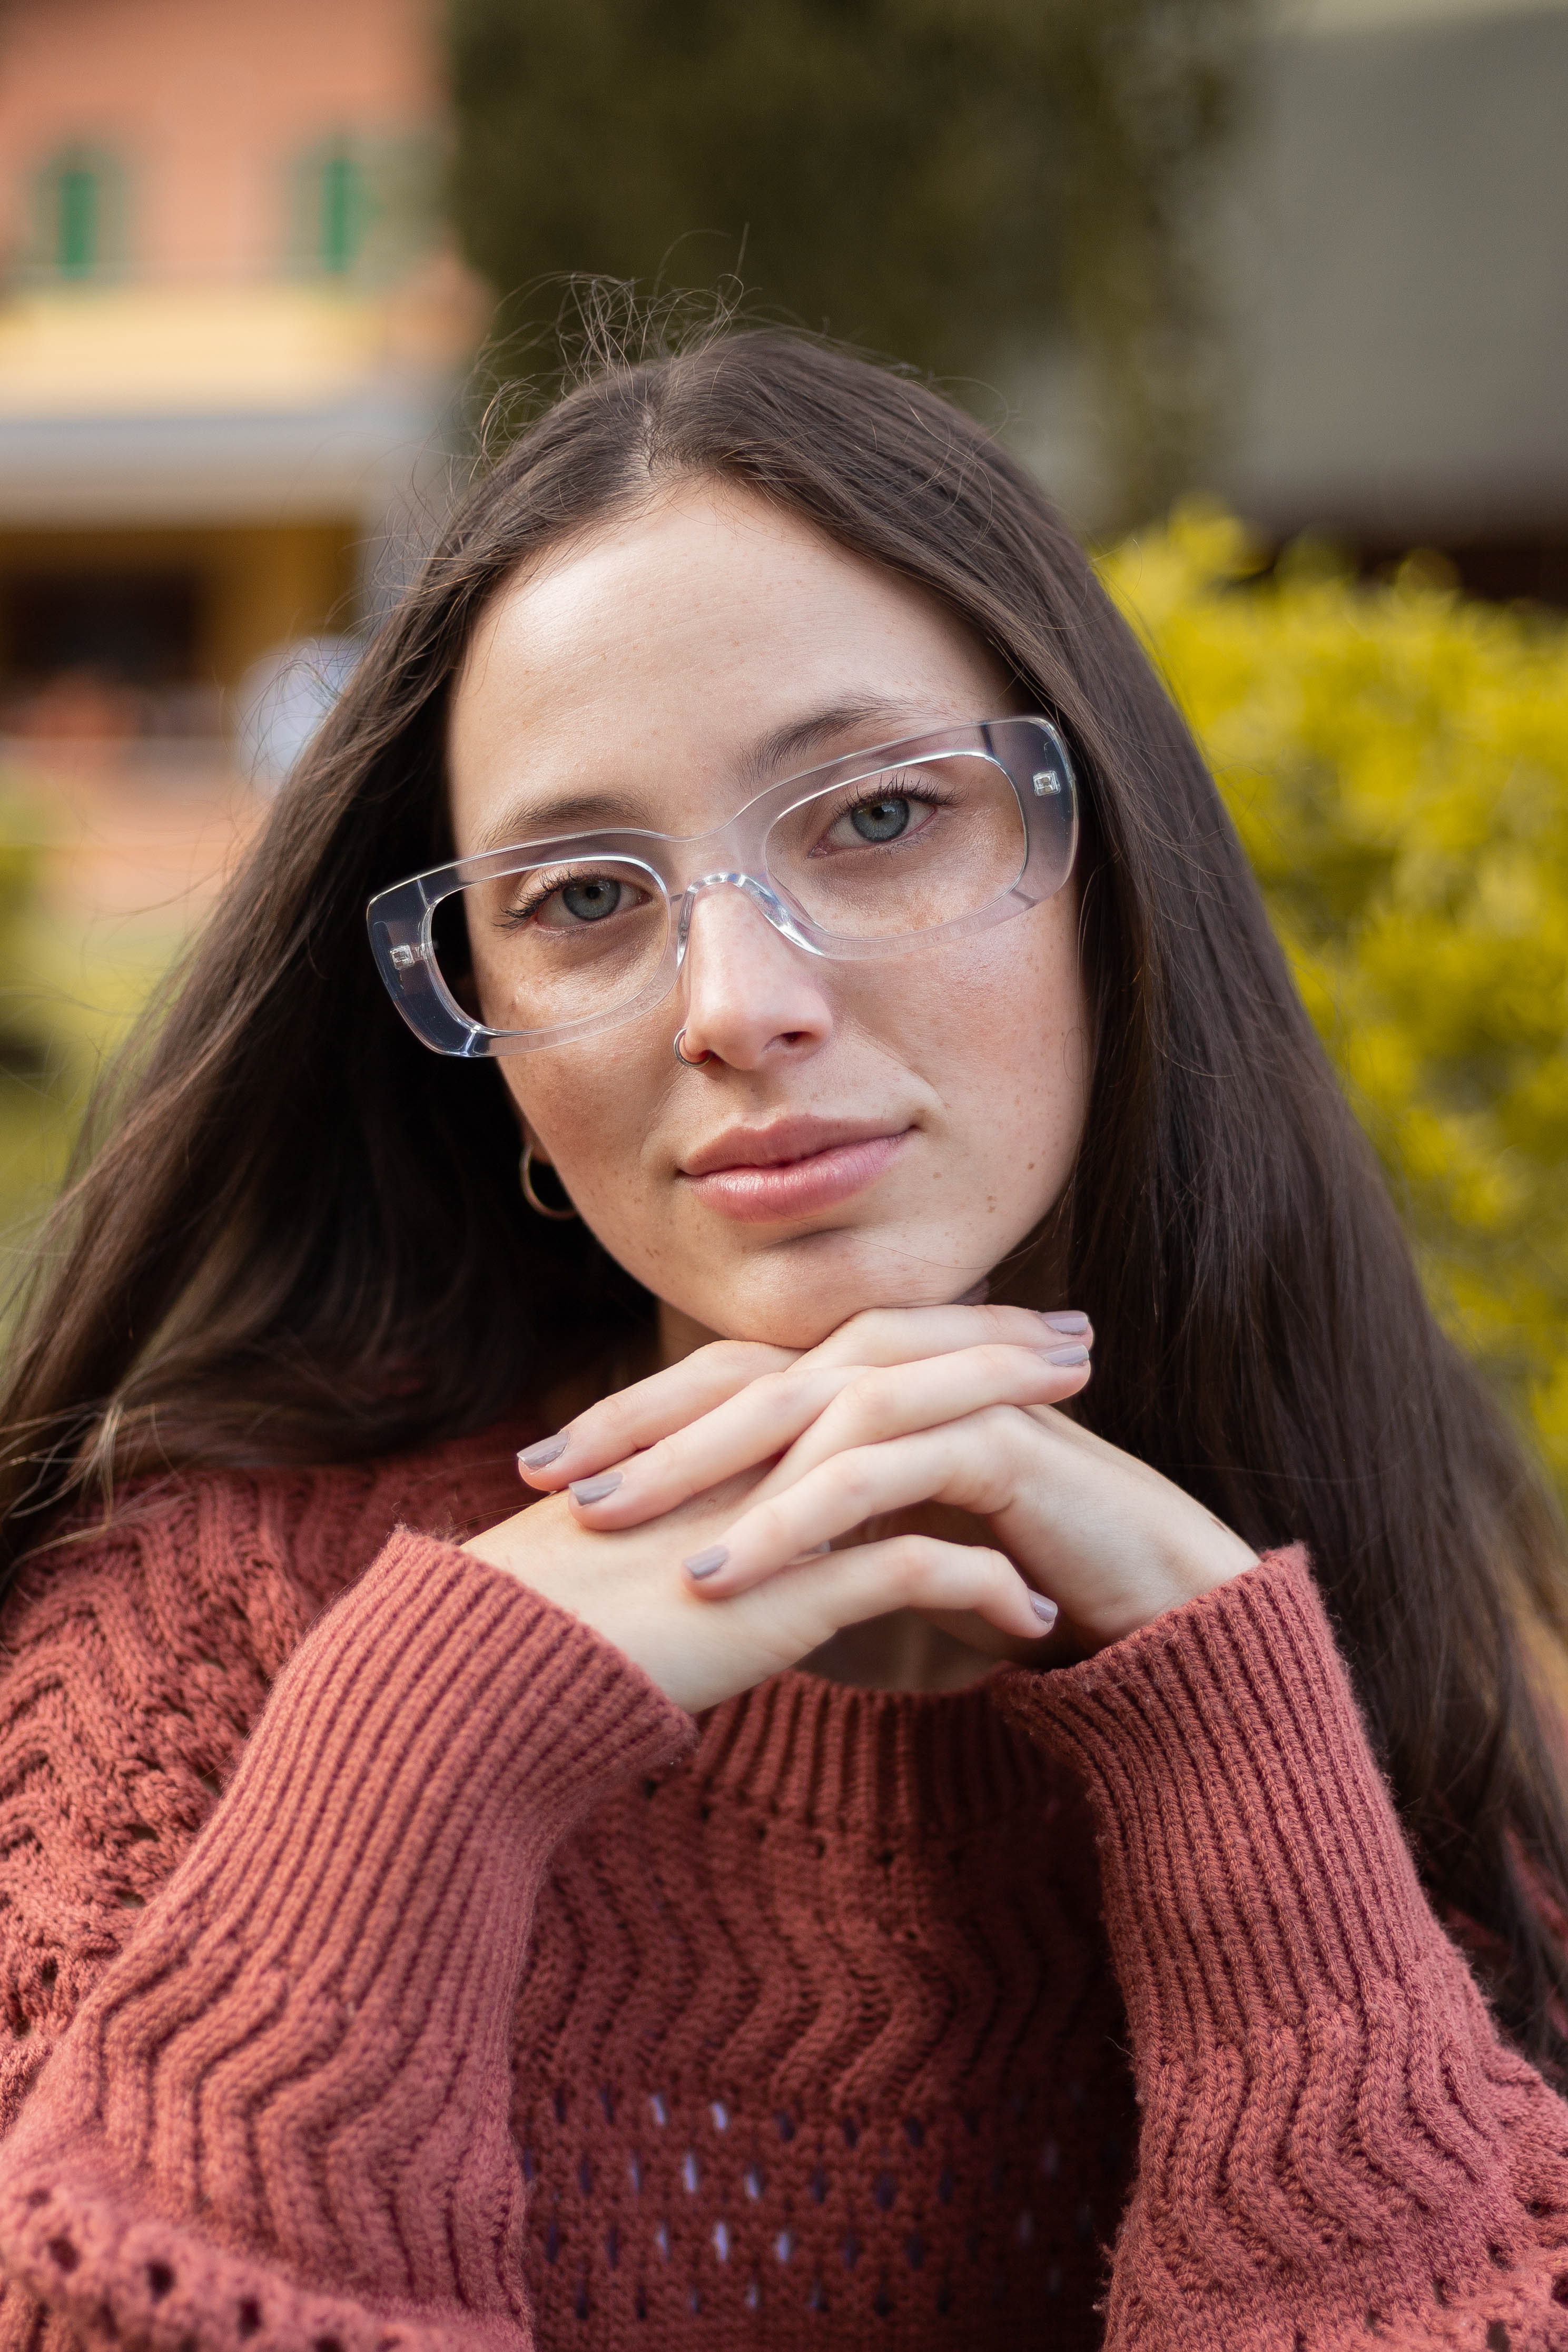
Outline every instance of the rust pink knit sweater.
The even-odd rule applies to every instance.
[[[1090,2346],[1323,2352],[1355,2346],[1568,2347],[1568,2113],[1494,2032],[1463,1962],[1424,1902],[1301,1555],[1289,1552],[1071,1670],[1002,1669],[955,1696],[855,1694],[794,1672],[693,1722],[585,1626],[452,1543],[516,1507],[511,1433],[369,1471],[193,1480],[133,1497],[112,1528],[40,1559],[0,1627],[0,2342],[40,2352],[87,2343],[182,2352],[522,2352],[528,2347]]]

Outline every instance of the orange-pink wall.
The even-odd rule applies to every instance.
[[[31,189],[38,167],[63,146],[76,142],[109,152],[125,166],[129,274],[192,280],[248,278],[277,272],[287,260],[291,165],[317,141],[345,131],[397,132],[441,122],[443,110],[433,0],[8,0],[0,9],[0,263],[25,253],[31,232]]]

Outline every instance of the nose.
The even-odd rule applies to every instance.
[[[708,1054],[737,1069],[756,1069],[783,1055],[804,1057],[831,1035],[835,1015],[816,960],[787,941],[737,887],[716,886],[698,893],[690,916],[683,972],[685,1003],[682,1052],[690,1062]]]

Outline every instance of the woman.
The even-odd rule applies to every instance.
[[[476,488],[386,628],[223,906],[43,1262],[8,1400],[5,1958],[10,2034],[0,2187],[6,2342],[310,2347],[565,2344],[1546,2345],[1568,2340],[1568,2116],[1546,2078],[1563,2056],[1564,1813],[1518,1624],[1558,1622],[1552,1521],[1512,1444],[1427,1315],[1393,1214],[1294,995],[1238,848],[1183,726],[1029,478],[923,387],[805,341],[749,334],[592,377],[541,418]]]

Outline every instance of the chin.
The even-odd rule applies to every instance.
[[[736,1271],[722,1293],[692,1305],[686,1311],[724,1337],[802,1350],[815,1347],[856,1314],[878,1307],[945,1304],[961,1296],[988,1270],[982,1265],[935,1271],[927,1255],[894,1275],[886,1264],[845,1264],[841,1262],[809,1264],[800,1254],[786,1253],[768,1265]]]

